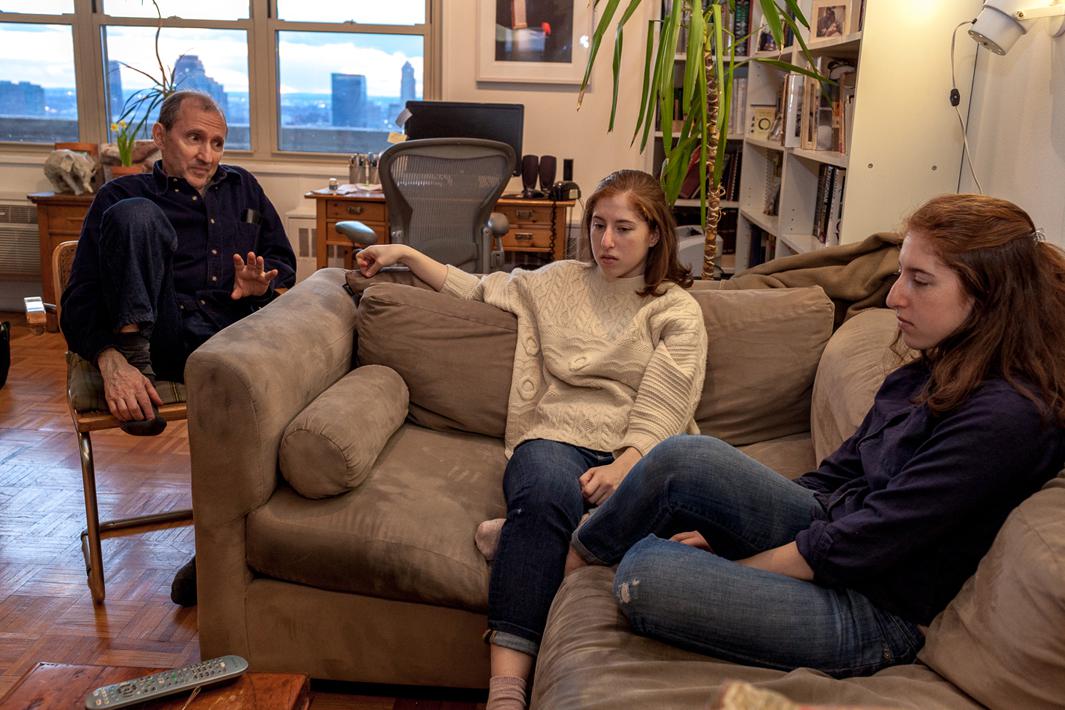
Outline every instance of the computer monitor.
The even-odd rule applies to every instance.
[[[522,149],[524,105],[520,104],[509,104],[411,100],[406,102],[406,108],[411,114],[403,126],[408,139],[439,138],[478,138],[494,140],[509,144],[515,151],[514,175],[520,174]]]

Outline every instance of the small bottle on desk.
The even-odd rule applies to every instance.
[[[329,180],[328,187],[329,191],[334,192],[338,190],[339,185],[337,179],[331,177]]]

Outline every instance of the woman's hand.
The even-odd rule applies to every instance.
[[[695,548],[704,550],[708,552],[713,552],[712,548],[701,533],[697,531],[679,532],[669,539]]]
[[[633,466],[642,456],[635,448],[628,448],[611,463],[604,466],[589,468],[579,479],[583,496],[592,505],[600,505],[612,495]]]
[[[405,245],[395,244],[379,245],[367,246],[356,253],[356,260],[358,268],[364,277],[372,277],[384,267],[391,266],[402,262],[406,251],[410,248]]]

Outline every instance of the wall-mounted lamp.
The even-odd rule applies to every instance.
[[[1055,37],[1065,34],[1065,0],[985,0],[983,7],[969,31],[969,35],[981,45],[990,51],[1000,55],[1005,55],[1019,38],[1027,32],[1032,22],[1045,17],[1060,17],[1050,27],[1050,34]]]

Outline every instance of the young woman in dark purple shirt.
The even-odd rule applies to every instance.
[[[1024,211],[1009,202],[980,195],[948,195],[931,200],[906,220],[898,278],[886,302],[896,312],[901,340],[919,356],[887,376],[859,430],[815,470],[791,482],[718,439],[685,435],[662,442],[635,466],[614,493],[574,535],[567,570],[586,564],[619,565],[613,587],[620,607],[638,633],[730,661],[781,669],[812,667],[838,677],[871,674],[884,667],[912,661],[924,642],[923,629],[952,599],[977,566],[1009,512],[1061,470],[1065,456],[1065,254],[1045,240]]]

